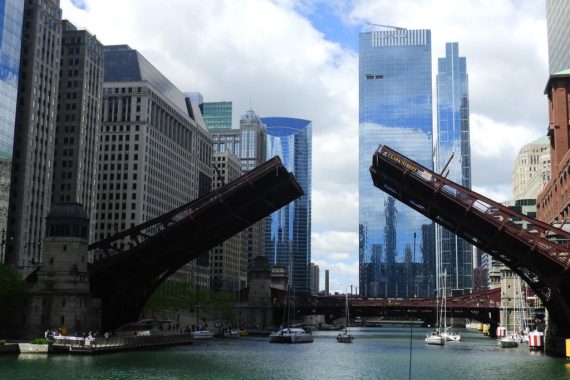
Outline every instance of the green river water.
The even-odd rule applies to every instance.
[[[241,337],[237,339],[221,339],[158,350],[120,353],[94,356],[40,355],[0,356],[0,380],[32,379],[36,380],[125,379],[284,379],[407,379],[409,372],[409,337],[410,331],[408,327],[384,327],[380,328],[352,329],[355,339],[353,344],[340,344],[335,341],[336,332],[314,332],[314,343],[307,344],[281,345],[268,343],[268,338],[254,337]],[[412,379],[498,379],[535,380],[570,379],[570,361],[563,358],[554,358],[538,353],[530,353],[526,345],[511,349],[501,349],[494,339],[483,337],[480,333],[462,331],[462,342],[451,342],[442,347],[425,345],[424,339],[427,329],[415,327],[413,331]]]

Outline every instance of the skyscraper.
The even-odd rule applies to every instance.
[[[210,279],[210,285],[211,289],[235,292],[247,285],[247,254],[244,248],[245,242],[246,229],[223,242],[210,250],[209,255]],[[241,175],[240,159],[227,149],[225,152],[213,152],[212,164],[214,169],[213,176],[213,189],[217,189],[237,178]]]
[[[267,157],[271,158],[277,155],[281,158],[285,167],[294,174],[298,182],[304,191],[304,195],[270,215],[266,220],[265,245],[265,253],[271,265],[281,265],[288,268],[289,278],[289,285],[298,292],[306,293],[310,292],[310,282],[309,267],[311,260],[311,188],[312,144],[312,124],[310,120],[282,117],[265,117],[260,119],[267,128]]]
[[[435,149],[435,171],[440,173],[445,169],[444,175],[449,179],[467,188],[471,188],[471,168],[469,114],[468,81],[465,57],[460,57],[458,53],[458,42],[446,43],[446,57],[438,59],[437,86],[437,137]],[[445,282],[446,293],[459,293],[470,292],[473,287],[473,249],[471,245],[437,223],[435,227],[436,235],[436,271],[437,289],[443,288]]]
[[[24,2],[17,0],[6,0],[0,8],[0,58],[0,91],[2,95],[0,99],[0,109],[2,109],[2,116],[0,120],[0,230],[2,242],[0,249],[0,263],[4,263],[4,249],[7,225],[11,171],[14,141],[15,126],[16,104],[18,89],[18,76],[20,61],[20,51],[22,36],[22,25]]]
[[[29,273],[35,265],[41,263],[41,243],[45,235],[45,220],[51,204],[52,173],[56,120],[56,110],[60,69],[61,32],[61,11],[58,0],[30,0],[25,2],[21,45],[19,85],[15,123],[14,148],[12,167],[6,249],[6,262],[21,269],[25,273]]]
[[[226,101],[219,102],[204,102],[200,105],[203,115],[205,121],[208,129],[231,129],[232,125],[232,102]]]
[[[267,135],[266,128],[253,110],[248,110],[240,119],[240,129],[234,129],[220,128],[210,130],[214,145],[214,150],[218,152],[230,151],[240,159],[241,165],[241,172],[243,174],[253,169],[260,164],[266,161],[267,157]],[[248,260],[255,256],[264,255],[264,249],[265,219],[264,219],[247,228],[246,233],[246,244],[245,248]]]
[[[320,286],[319,288],[320,274],[319,265],[318,265],[314,263],[310,263],[310,278],[311,294],[318,294],[319,292]]]
[[[53,169],[52,202],[77,202],[82,204],[92,224],[95,199],[97,148],[99,141],[99,135],[103,88],[103,46],[95,37],[85,30],[79,30],[65,19],[62,23],[61,60],[55,142]]]
[[[550,144],[549,137],[545,135],[527,144],[520,149],[516,159],[512,175],[513,193],[513,200],[526,199],[536,199],[538,195],[549,181],[551,173],[550,156]]]
[[[546,0],[547,31],[548,35],[549,74],[555,74],[559,72],[570,68],[570,2],[566,0]]]
[[[161,73],[137,51],[126,45],[115,45],[104,47],[105,58],[103,106],[98,168],[98,193],[95,231],[97,240],[105,238],[115,233],[159,216],[210,191],[212,176],[212,141],[196,105],[186,102],[185,96]]]
[[[417,277],[427,274],[421,258],[434,254],[433,239],[431,226],[432,222],[373,186],[369,170],[373,153],[380,144],[385,144],[428,168],[433,168],[432,151],[432,94],[431,59],[431,35],[429,30],[371,30],[360,33],[359,52],[359,204],[359,287],[361,296],[407,297],[414,293],[423,296],[428,292],[428,284],[420,285],[421,281],[416,281],[416,290],[412,289],[413,275]]]

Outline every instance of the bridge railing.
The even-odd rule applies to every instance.
[[[281,160],[277,155],[275,157],[263,163],[253,170],[246,173],[236,179],[221,187],[212,191],[204,196],[189,202],[158,217],[123,231],[116,233],[109,237],[94,243],[89,246],[89,250],[94,250],[100,254],[107,256],[130,249],[142,243],[146,240],[163,232],[179,222],[187,218],[207,205],[221,198],[247,183],[251,183],[257,178],[261,177],[273,170],[278,171],[282,166]]]
[[[471,210],[478,213],[489,222],[494,224],[498,230],[504,230],[523,239],[531,244],[539,247],[554,260],[566,267],[570,267],[570,233],[520,213],[471,190],[461,186],[409,159],[385,145],[380,145],[373,158],[372,172],[380,160],[387,161],[400,170],[417,178],[426,183],[433,190],[434,195],[441,194],[454,202],[462,204],[466,211]],[[408,201],[425,215],[429,214],[429,206],[414,200]],[[443,218],[437,217],[438,221],[453,231],[457,226]],[[400,192],[385,182],[384,187],[398,197]],[[527,222],[530,228],[526,230],[512,221],[521,220]],[[477,241],[476,236],[471,239]],[[549,240],[556,237],[556,240]]]

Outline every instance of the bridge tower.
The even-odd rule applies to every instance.
[[[271,294],[271,271],[268,260],[265,256],[257,256],[252,259],[248,275],[249,290],[248,299],[248,311],[247,322],[255,326],[272,327],[273,323],[272,301]]]
[[[47,217],[47,235],[43,241],[43,265],[30,277],[31,282],[28,289],[28,299],[25,322],[26,332],[30,337],[36,337],[43,336],[43,332],[47,329],[59,329],[64,333],[96,331],[100,330],[100,301],[91,296],[88,268],[88,241],[89,219],[82,205],[78,203],[56,203],[52,207]]]

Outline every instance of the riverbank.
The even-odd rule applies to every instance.
[[[0,347],[0,354],[7,355],[32,354],[70,354],[89,355],[141,350],[146,350],[179,345],[188,345],[193,343],[191,334],[169,334],[167,335],[141,336],[124,337],[94,338],[58,337],[54,342],[48,344],[16,343],[6,344]]]

